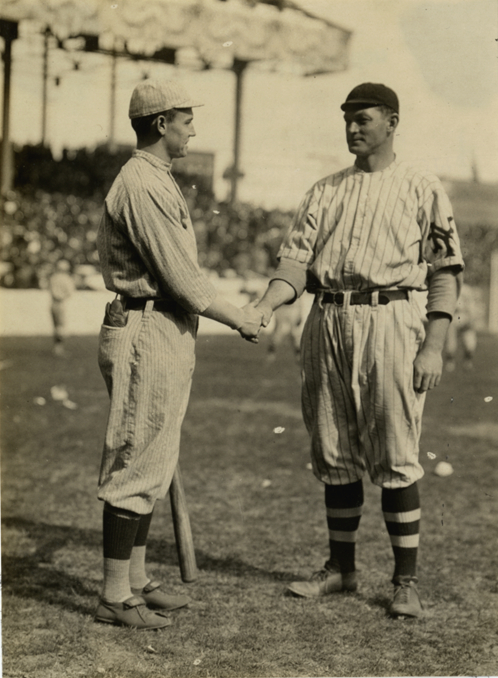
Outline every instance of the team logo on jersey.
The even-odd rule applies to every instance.
[[[455,251],[452,243],[454,230],[449,223],[454,220],[450,216],[448,219],[448,228],[445,229],[433,222],[430,225],[430,233],[428,237],[428,241],[432,241],[433,245],[432,245],[434,253],[436,253],[442,250],[446,250],[446,254],[449,258],[455,256]]]

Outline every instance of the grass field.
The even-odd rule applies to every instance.
[[[423,512],[419,566],[420,588],[427,610],[423,621],[393,621],[385,615],[391,592],[392,555],[380,508],[380,490],[365,482],[366,500],[358,544],[359,592],[334,596],[316,602],[285,596],[286,583],[319,569],[328,554],[322,487],[308,469],[308,440],[300,415],[299,372],[287,347],[272,364],[266,360],[265,343],[256,347],[231,336],[199,338],[194,386],[183,432],[181,462],[200,571],[198,581],[185,586],[180,578],[168,500],[158,504],[152,525],[148,553],[150,574],[167,582],[173,592],[187,591],[194,601],[189,609],[174,614],[174,625],[165,630],[144,632],[95,624],[92,618],[101,585],[101,505],[96,499],[96,485],[108,400],[96,363],[97,338],[70,338],[68,358],[54,359],[49,338],[2,339],[2,406],[3,676],[15,678],[123,678],[393,676],[481,676],[498,674],[497,488],[498,484],[498,337],[481,336],[474,371],[446,373],[442,385],[428,397],[420,454],[426,473],[420,484]],[[64,385],[75,410],[50,397],[53,385]],[[432,472],[439,460],[450,461],[455,473],[443,479]]]

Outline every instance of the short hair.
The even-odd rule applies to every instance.
[[[394,109],[389,106],[385,105],[380,105],[376,107],[382,112],[385,117],[387,117],[394,114],[399,116],[399,115]]]
[[[165,116],[167,123],[172,123],[179,109],[175,108],[141,117],[131,119],[131,125],[138,137],[146,136],[149,132],[152,124],[157,117],[161,115]]]

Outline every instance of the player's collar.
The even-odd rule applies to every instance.
[[[360,168],[354,163],[353,168],[354,173],[359,174],[376,174],[387,173],[393,171],[397,167],[399,163],[397,159],[396,154],[394,154],[394,158],[392,162],[386,167],[381,170],[377,170],[373,172],[367,172]]]
[[[138,149],[135,149],[132,154],[132,157],[137,157],[142,158],[146,160],[153,165],[159,168],[171,170],[172,164],[171,162],[167,162],[161,159],[155,155],[146,151]]]

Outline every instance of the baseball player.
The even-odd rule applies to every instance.
[[[51,315],[53,323],[54,335],[54,344],[53,351],[56,356],[64,356],[64,342],[67,335],[67,300],[71,297],[74,292],[75,288],[74,282],[70,272],[71,265],[68,261],[61,259],[56,264],[55,270],[49,279],[48,286],[51,297]]]
[[[399,99],[393,90],[381,84],[364,83],[352,89],[343,106],[348,148],[356,157],[355,165],[318,181],[306,194],[279,252],[279,265],[259,306],[267,322],[274,309],[299,297],[305,288],[315,294],[314,304],[306,322],[301,343],[303,416],[311,438],[312,465],[315,476],[324,483],[330,554],[325,566],[309,580],[293,582],[288,589],[296,596],[319,598],[336,592],[356,590],[355,546],[363,505],[363,476],[368,473],[372,482],[382,488],[382,509],[394,556],[394,595],[388,611],[394,617],[418,617],[423,611],[416,585],[416,568],[421,510],[417,483],[424,473],[417,456],[425,394],[440,383],[444,339],[456,305],[463,262],[450,204],[438,178],[396,159],[392,143],[399,119]],[[428,297],[426,329],[414,291],[427,289]]]
[[[199,106],[178,82],[145,80],[133,90],[128,114],[137,137],[137,148],[115,180],[106,198],[97,244],[106,287],[116,293],[114,301],[108,304],[99,339],[99,365],[109,391],[110,405],[99,480],[98,498],[104,502],[103,525],[104,586],[94,620],[144,629],[161,628],[172,623],[163,613],[188,605],[189,598],[169,594],[146,574],[145,561],[146,543],[155,502],[167,494],[178,459],[181,427],[189,396],[195,360],[194,350],[199,314],[237,329],[242,337],[256,342],[263,314],[251,304],[239,309],[220,297],[198,265],[195,236],[186,202],[171,173],[172,159],[186,156],[188,140],[194,135],[193,108]]]

